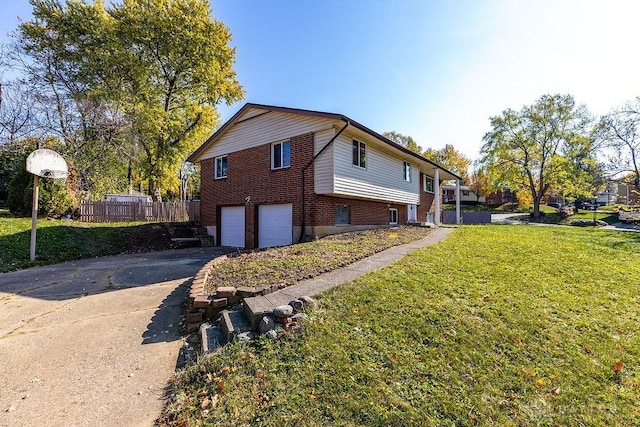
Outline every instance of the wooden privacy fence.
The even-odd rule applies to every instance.
[[[200,218],[200,201],[176,202],[140,202],[88,201],[83,201],[80,205],[80,221],[87,222],[121,222],[138,221],[161,222],[178,222],[191,221],[198,222]]]

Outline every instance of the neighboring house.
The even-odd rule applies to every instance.
[[[433,196],[439,194],[440,180],[460,180],[458,176],[417,154],[399,145],[344,115],[256,104],[246,104],[187,159],[201,164],[201,222],[216,239],[217,244],[249,248],[277,246],[337,233],[406,223],[414,221],[439,223],[440,199]]]
[[[640,195],[636,189],[635,186],[627,184],[617,184],[616,189],[616,202],[621,204],[636,205],[640,204]]]
[[[474,202],[485,203],[485,197],[481,195],[478,199],[473,190],[468,186],[460,186],[460,193],[461,191],[460,200],[463,203],[467,203]],[[443,203],[448,203],[455,202],[456,198],[456,184],[443,184],[442,187]]]

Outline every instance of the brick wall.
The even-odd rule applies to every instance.
[[[225,206],[245,206],[245,247],[250,248],[257,246],[257,206],[263,204],[291,203],[293,207],[292,220],[294,226],[302,224],[301,195],[301,172],[303,167],[313,157],[313,133],[290,138],[291,158],[291,166],[287,168],[271,170],[271,144],[227,154],[227,178],[214,179],[214,159],[208,159],[201,162],[201,221],[202,225],[216,225],[220,231],[220,209]],[[312,177],[309,185],[314,186]]]

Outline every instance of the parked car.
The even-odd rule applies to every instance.
[[[562,205],[561,203],[554,202],[551,202],[547,203],[547,206],[553,207],[557,209],[559,209],[563,206]]]
[[[587,202],[583,202],[581,206],[583,208],[581,209],[590,210],[597,210],[598,206],[599,205]]]

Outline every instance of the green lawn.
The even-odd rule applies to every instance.
[[[312,313],[302,334],[271,341],[262,338],[247,344],[233,344],[178,374],[170,383],[168,405],[159,425],[351,426],[355,425],[392,426],[495,426],[548,425],[631,426],[640,424],[640,234],[573,228],[494,226],[461,226],[443,243],[416,252],[380,271],[368,274],[321,296],[321,308]]]
[[[36,259],[33,263],[29,261],[30,245],[31,218],[14,218],[9,216],[5,210],[0,210],[0,273],[34,266],[50,264],[77,259],[121,253],[135,248],[137,242],[141,237],[149,234],[142,231],[149,228],[149,224],[133,223],[85,223],[73,221],[38,219],[37,228]]]

